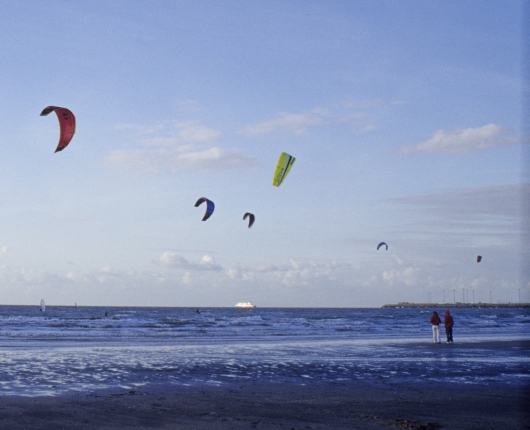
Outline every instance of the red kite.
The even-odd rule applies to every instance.
[[[69,144],[72,139],[75,132],[76,126],[76,122],[75,117],[72,112],[68,109],[60,107],[52,106],[48,106],[41,112],[40,116],[46,116],[50,113],[54,111],[57,115],[59,121],[60,129],[60,137],[58,145],[55,151],[56,152],[62,151]]]

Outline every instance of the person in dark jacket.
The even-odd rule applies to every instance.
[[[444,323],[447,339],[447,343],[453,343],[453,334],[452,334],[454,322],[453,318],[450,314],[449,310],[446,310],[445,314]]]
[[[430,322],[432,324],[433,338],[433,342],[438,344],[441,343],[440,340],[440,334],[439,325],[441,321],[436,311],[434,311],[431,317]]]

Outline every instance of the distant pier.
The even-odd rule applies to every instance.
[[[399,302],[396,304],[386,304],[381,307],[384,308],[441,308],[439,307],[448,308],[530,308],[530,303],[464,303],[460,302],[452,303],[417,303],[403,302]]]

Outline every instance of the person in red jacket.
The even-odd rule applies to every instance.
[[[450,314],[449,310],[446,310],[445,314],[444,323],[447,339],[447,343],[453,343],[453,336],[452,334],[454,322],[453,318]]]
[[[434,311],[430,319],[430,323],[432,324],[433,338],[433,342],[438,344],[441,343],[440,340],[440,334],[439,325],[441,321],[436,311]]]

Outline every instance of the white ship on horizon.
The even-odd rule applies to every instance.
[[[257,307],[249,302],[240,302],[235,305],[236,308],[254,308]]]

